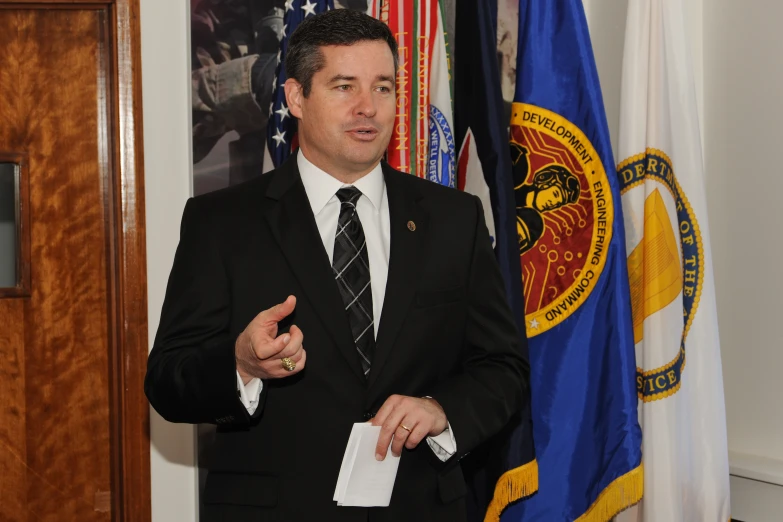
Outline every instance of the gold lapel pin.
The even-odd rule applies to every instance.
[[[414,222],[412,221],[408,221],[407,226],[407,227],[410,231],[414,231],[416,230],[416,226]]]

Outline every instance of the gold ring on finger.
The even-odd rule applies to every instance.
[[[283,357],[281,361],[283,367],[286,371],[291,372],[295,370],[296,368],[296,363],[292,359],[288,357]]]
[[[398,426],[409,432],[411,432],[411,428],[408,427],[403,424],[400,424],[400,426]]]

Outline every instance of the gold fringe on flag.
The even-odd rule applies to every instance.
[[[644,479],[643,463],[638,467],[614,480],[599,496],[587,511],[574,522],[607,522],[619,513],[637,503],[642,499],[644,487]]]
[[[499,522],[501,514],[506,507],[511,503],[531,495],[537,491],[539,486],[538,477],[538,465],[536,459],[522,466],[505,472],[498,480],[495,489],[493,498],[487,510],[485,517],[484,522]]]

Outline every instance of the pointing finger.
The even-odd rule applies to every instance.
[[[294,311],[296,304],[296,297],[290,294],[285,301],[259,313],[254,320],[263,323],[278,323]]]

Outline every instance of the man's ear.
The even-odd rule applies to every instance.
[[[293,78],[290,78],[285,81],[284,88],[287,104],[291,115],[298,119],[302,119],[302,103],[304,98],[302,85]]]

